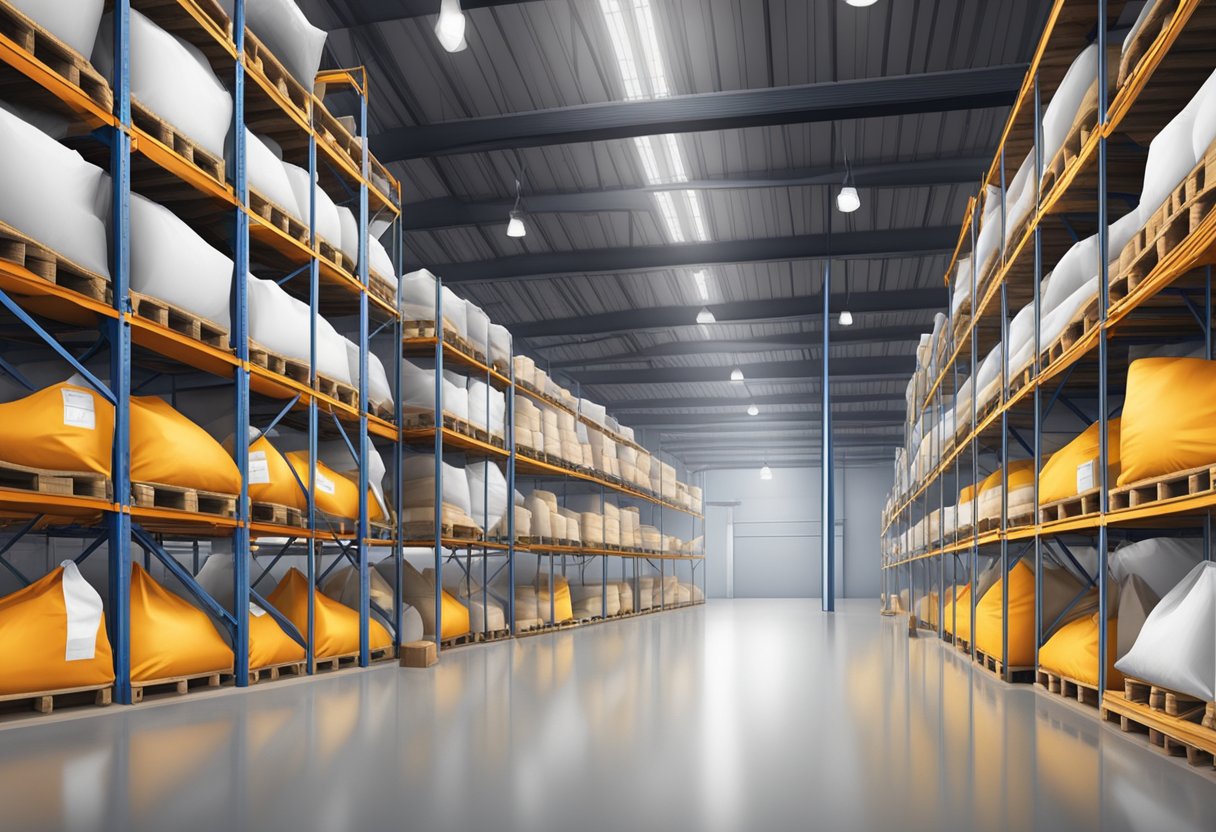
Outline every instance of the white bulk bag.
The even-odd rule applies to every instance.
[[[547,538],[554,536],[552,527],[550,506],[541,498],[534,493],[525,498],[524,508],[531,513],[532,536]]]
[[[1035,204],[1036,193],[1035,180],[1032,174],[1035,166],[1033,147],[1010,183],[1007,196],[1004,247],[1007,248],[1018,241],[1012,239],[1017,226],[1030,212]]]
[[[283,162],[282,166],[295,198],[294,205],[294,216],[306,225],[309,223],[310,205],[310,195],[315,193],[316,201],[315,233],[317,237],[336,247],[340,247],[342,240],[342,224],[337,207],[325,190],[315,183],[317,178],[313,178],[311,188],[308,170],[288,162]],[[293,206],[282,206],[289,210]]]
[[[1160,537],[1122,545],[1109,555],[1109,571],[1114,579],[1121,581],[1135,574],[1145,581],[1157,596],[1164,598],[1203,557],[1202,541],[1198,539]]]
[[[203,53],[192,44],[165,31],[133,8],[130,12],[129,48],[129,74],[132,97],[218,159],[225,157],[225,142],[232,120],[233,104],[231,95],[215,74]],[[102,20],[92,55],[93,66],[113,84],[113,29],[112,14],[106,14]]]
[[[289,73],[307,90],[312,91],[327,36],[325,31],[312,25],[293,0],[245,0],[246,25],[266,46]],[[230,18],[234,15],[234,0],[219,0]]]
[[[435,409],[435,373],[433,361],[419,359],[402,361],[402,372],[401,385],[404,413],[413,414],[422,412],[433,413]],[[462,386],[458,386],[446,372],[442,379],[442,403],[444,413],[451,415],[463,421],[468,421],[469,413],[468,391]]]
[[[1208,79],[1193,98],[1187,107],[1194,106],[1192,142],[1192,154],[1196,163],[1203,158],[1212,143],[1216,138],[1216,71]]]
[[[435,311],[436,297],[436,277],[425,268],[403,275],[401,282],[401,315],[406,322],[421,321],[434,321],[436,317]]]
[[[475,426],[488,431],[489,423],[488,415],[489,401],[489,387],[485,382],[475,378],[470,378],[467,383],[469,407],[468,421]]]
[[[246,128],[246,161],[247,181],[250,189],[307,225],[308,221],[307,210],[302,217],[298,217],[297,200],[281,159],[267,143]]]
[[[404,506],[408,508],[434,508],[434,491],[435,459],[433,454],[406,452],[403,457]],[[442,500],[445,505],[457,508],[464,516],[472,518],[469,486],[465,468],[443,462]]]
[[[483,528],[492,529],[498,525],[507,509],[507,485],[505,476],[497,464],[486,461],[467,464],[465,469],[470,491],[471,515]]]
[[[460,337],[467,339],[468,330],[467,321],[467,306],[465,301],[456,295],[446,286],[442,286],[441,294],[442,313],[446,327],[451,326]]]
[[[474,347],[489,356],[489,319],[486,313],[478,306],[471,301],[466,301],[466,322],[468,334],[467,339]]]
[[[109,278],[106,220],[111,190],[108,177],[102,169],[87,162],[75,151],[68,149],[34,126],[0,106],[0,146],[5,150],[0,156],[0,220],[80,266],[103,277]]]
[[[953,283],[953,287],[951,307],[951,321],[958,320],[960,315],[965,312],[969,317],[971,310],[970,298],[971,292],[971,258],[968,254],[957,261]]]
[[[1001,344],[997,343],[992,349],[981,364],[976,376],[978,395],[976,399],[976,406],[977,412],[982,412],[983,408],[999,394],[1001,381]]]
[[[1095,42],[1083,50],[1073,61],[1045,109],[1042,121],[1043,155],[1045,170],[1063,145],[1077,116],[1087,92],[1097,82],[1098,58],[1098,47]]]
[[[368,398],[371,405],[377,407],[391,407],[394,401],[391,390],[383,364],[377,355],[369,350],[368,355]],[[358,344],[344,337],[349,375],[353,386],[358,387],[360,378],[360,353]]]
[[[87,59],[92,54],[104,8],[104,0],[9,0],[10,4],[65,44]]]
[[[225,328],[230,325],[229,309],[233,263],[231,259],[211,246],[181,219],[168,209],[137,194],[131,194],[129,203],[130,219],[130,289],[156,297]]]
[[[328,241],[337,246],[352,263],[357,263],[358,257],[359,230],[357,218],[351,209],[345,206],[339,205],[335,207],[339,216],[340,241]]]
[[[478,580],[471,580],[460,570],[447,569],[444,573],[444,588],[469,609],[470,621],[470,632],[481,632],[502,630],[506,628],[505,613],[495,589],[484,590]],[[475,562],[472,569],[479,573],[479,567]]]
[[[1187,104],[1157,135],[1150,144],[1145,166],[1144,179],[1138,210],[1142,225],[1164,203],[1174,189],[1184,180],[1194,167],[1201,153],[1205,151],[1212,138],[1212,127],[1216,127],[1216,122],[1208,112],[1199,120],[1200,112],[1205,103],[1210,105],[1208,98],[1216,84],[1216,72],[1214,72]],[[1210,134],[1197,151],[1195,138],[1202,138],[1204,133]],[[1112,258],[1119,253],[1112,240],[1110,251]],[[1202,126],[1199,132],[1195,129],[1197,124]]]
[[[489,324],[489,350],[488,355],[492,365],[499,363],[506,365],[510,364],[512,343],[510,334],[506,327],[496,324]]]
[[[368,242],[369,264],[369,274],[375,274],[390,284],[395,290],[398,285],[398,280],[392,259],[383,245],[377,238],[369,236]]]
[[[1203,562],[1192,569],[1177,586],[1173,588],[1147,616],[1136,642],[1128,653],[1116,662],[1115,667],[1125,675],[1208,701],[1216,700],[1216,562]]]
[[[357,484],[358,480],[358,469],[345,441],[340,439],[328,440],[318,442],[318,457],[325,464],[335,470],[348,476]],[[385,497],[383,485],[387,470],[383,458],[373,442],[369,438],[366,464],[368,471],[368,483],[385,519],[391,517]],[[357,447],[357,437],[352,437],[352,443]],[[307,449],[307,437],[305,441],[302,449]]]
[[[250,339],[270,351],[303,362],[310,361],[310,332],[311,310],[308,304],[288,294],[273,280],[263,280],[250,275],[247,281],[248,321]],[[339,383],[352,384],[344,339],[340,336],[328,321],[319,315],[316,322],[317,352],[316,373]]]

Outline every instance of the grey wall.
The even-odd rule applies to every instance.
[[[758,468],[709,471],[705,474],[706,502],[740,502],[735,508],[707,507],[707,584],[710,597],[726,597],[728,582],[726,552],[731,533],[726,521],[733,517],[734,597],[819,597],[821,593],[820,469],[774,467],[772,480],[760,480]],[[879,590],[879,543],[881,506],[891,486],[891,469],[885,465],[839,469],[836,474],[836,592],[838,597],[877,597]]]

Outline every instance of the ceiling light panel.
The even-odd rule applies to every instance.
[[[625,90],[626,98],[630,100],[646,98],[642,84],[629,33],[621,0],[599,0],[605,18]]]
[[[633,10],[650,83],[652,96],[658,98],[667,97],[670,92],[660,56],[656,30],[650,0],[633,0]]]

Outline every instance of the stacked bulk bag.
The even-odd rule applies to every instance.
[[[105,3],[101,0],[9,0],[9,4],[49,32],[57,39],[86,58],[92,53]]]
[[[1194,538],[1157,537],[1121,545],[1108,556],[1108,571],[1112,577],[1121,582],[1134,575],[1142,579],[1157,597],[1165,597],[1204,557],[1202,540]]]
[[[435,458],[433,454],[404,454],[403,463],[405,522],[420,522],[433,523],[435,514],[434,500],[435,490]],[[481,529],[478,521],[471,517],[472,506],[466,470],[444,461],[442,483],[442,524],[469,526]]]
[[[1146,358],[1135,361],[1129,366],[1120,437],[1120,472],[1117,485],[1122,486],[1216,462],[1216,362],[1190,358]]]
[[[104,624],[102,598],[83,577],[73,561],[67,560],[46,576],[0,599],[0,668],[0,696],[108,685],[115,680],[110,644]]]
[[[617,585],[611,583],[604,585],[594,584],[571,584],[572,613],[573,617],[580,620],[584,619],[604,617],[604,601],[606,595],[607,603],[607,617],[618,615],[621,610],[619,589]]]
[[[114,409],[108,401],[86,384],[66,382],[47,387],[11,402],[0,403],[0,434],[5,438],[0,444],[0,460],[13,464],[52,470],[97,473],[109,476],[111,471]]]
[[[326,595],[314,590],[312,594],[314,614],[314,656],[319,659],[357,654],[360,649],[360,617],[357,611],[334,600]],[[307,578],[293,566],[284,576],[267,600],[303,633],[307,632],[309,595]],[[369,650],[375,650],[390,647],[393,641],[384,626],[374,619],[369,621]]]
[[[1165,595],[1146,617],[1137,639],[1127,654],[1117,661],[1115,667],[1125,675],[1209,702],[1216,700],[1216,562],[1203,562],[1193,568],[1178,585]]]
[[[231,125],[233,109],[232,97],[216,75],[202,52],[194,45],[162,29],[137,10],[131,9],[129,24],[129,77],[131,97],[217,159],[225,158],[225,141]],[[102,19],[92,54],[92,61],[96,69],[113,83],[113,20],[111,12]]]
[[[272,139],[254,134],[246,128],[245,133],[245,160],[248,189],[307,226],[309,222],[309,206],[305,204],[302,216],[296,195],[281,158],[281,151]]]
[[[379,357],[369,349],[367,356],[368,360],[368,383],[367,387],[368,403],[371,409],[389,410],[393,407],[394,399],[384,366]],[[344,337],[349,376],[351,385],[357,388],[360,383],[360,352],[358,344]]]
[[[467,336],[467,340],[476,352],[488,357],[490,352],[489,317],[481,308],[471,301],[465,300]]]
[[[944,606],[942,619],[944,631],[956,636],[960,639],[966,641],[970,641],[971,584],[969,583],[960,588],[956,588],[952,597],[947,597]]]
[[[512,338],[507,328],[501,325],[491,323],[488,328],[489,344],[488,358],[491,366],[500,372],[506,373],[511,364]]]
[[[41,130],[11,112],[9,105],[0,105],[0,145],[6,149],[0,157],[0,220],[88,272],[109,279],[107,222],[110,196],[109,177],[102,169],[85,161],[78,153],[65,147]]]
[[[234,659],[232,650],[216,630],[207,614],[186,600],[162,587],[137,562],[131,565],[130,594],[130,669],[132,682],[147,682],[215,672],[232,672]]]
[[[435,632],[436,607],[435,602],[435,579],[434,570],[429,568],[420,573],[407,559],[402,565],[403,584],[400,592],[404,603],[417,609],[421,617],[425,636],[433,637]],[[469,610],[445,589],[441,589],[441,640],[455,638],[470,631]],[[433,558],[433,550],[408,550],[405,554],[425,554]],[[385,570],[393,565],[383,561],[376,569]]]
[[[493,529],[501,523],[508,508],[508,492],[506,478],[496,463],[487,461],[466,464],[465,469],[470,495],[471,515],[478,524],[487,529]]]
[[[467,382],[468,410],[468,421],[476,427],[480,428],[499,440],[503,440],[505,427],[505,396],[503,392],[476,378],[469,378]]]
[[[573,611],[570,586],[566,577],[561,575],[552,575],[552,596],[550,596],[550,577],[548,572],[538,572],[533,583],[536,589],[538,613],[538,617],[546,624],[566,622],[573,618]]]
[[[531,516],[531,533],[532,537],[549,538],[554,537],[552,519],[554,511],[542,495],[547,492],[534,491],[525,498],[524,508]],[[557,502],[554,494],[554,504]]]
[[[326,580],[321,589],[324,594],[346,606],[357,610],[359,606],[360,578],[358,570],[353,566],[347,566],[336,571]],[[372,615],[377,615],[376,607],[389,617],[390,623],[394,607],[394,594],[391,585],[378,569],[370,569],[369,574],[369,601],[373,604]],[[400,645],[420,640],[425,636],[421,615],[416,608],[408,604],[402,604],[402,633],[398,641]],[[391,570],[392,563],[384,560],[383,565]]]
[[[1008,519],[1013,519],[1032,513],[1034,497],[1034,460],[1013,460],[1006,465],[1009,492],[1008,501]],[[1001,468],[980,483],[977,500],[977,521],[990,520],[1000,521],[1002,512],[1002,497],[1005,486]]]
[[[1031,667],[1034,663],[1035,633],[1035,573],[1032,565],[1021,559],[1010,571],[1007,580],[999,577],[981,597],[976,607],[975,644],[976,649],[996,658],[1008,667]],[[1097,602],[1097,591],[1092,589],[1086,599],[1070,607],[1075,598],[1083,592],[1086,586],[1071,573],[1061,568],[1045,567],[1042,579],[1043,594],[1042,613],[1044,622],[1054,622],[1067,609],[1067,614],[1061,624],[1088,614]],[[1008,595],[1008,610],[1009,656],[1002,656],[1002,603],[1006,591]]]
[[[494,593],[488,590],[484,591],[480,583],[462,574],[456,580],[445,579],[445,592],[450,590],[461,604],[468,609],[469,630],[476,633],[494,632],[506,629],[506,621],[504,608]],[[434,570],[424,570],[425,574]]]
[[[240,472],[228,452],[203,429],[188,419],[163,400],[155,396],[130,398],[130,480],[136,483],[151,483],[198,489],[228,494],[239,494],[241,485]]]
[[[399,282],[392,259],[381,241],[374,236],[369,236],[367,249],[368,253],[368,268],[369,276],[379,278],[385,281],[395,293],[398,288]]]
[[[249,668],[254,669],[281,665],[305,660],[305,648],[297,642],[283,630],[275,619],[251,600],[248,611],[249,643]],[[220,605],[231,611],[234,605],[234,559],[232,554],[213,553],[207,559],[194,580]]]
[[[266,46],[289,73],[307,90],[312,92],[327,36],[325,31],[313,26],[293,0],[246,0],[245,7],[246,25]],[[219,0],[230,19],[234,16],[234,0]]]
[[[311,344],[311,309],[308,304],[288,294],[274,280],[265,280],[249,275],[247,281],[248,323],[250,339],[271,352],[306,363],[310,362]],[[333,327],[326,319],[318,315],[316,323],[316,373],[331,380],[349,385],[353,384],[345,339]]]
[[[627,581],[616,582],[619,601],[620,614],[626,614],[631,613],[635,610],[634,597],[634,590],[632,584]]]
[[[1100,432],[1100,423],[1096,422],[1050,457],[1043,465],[1039,477],[1039,505],[1066,499],[1098,486],[1101,482],[1098,467]],[[1110,418],[1107,424],[1108,482],[1115,483],[1120,473],[1120,418]]]
[[[305,226],[309,225],[310,214],[315,211],[315,222],[313,230],[316,237],[328,243],[335,248],[342,249],[343,225],[337,206],[325,191],[319,186],[316,175],[311,177],[306,169],[285,161],[280,161],[281,167],[290,186],[294,199],[288,211]]]

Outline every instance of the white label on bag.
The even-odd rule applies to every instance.
[[[322,492],[329,495],[335,495],[335,483],[319,471],[316,471],[316,487]]]
[[[267,484],[271,482],[268,464],[265,451],[250,451],[248,461],[248,480],[249,484]]]
[[[62,389],[64,426],[82,428],[92,430],[96,428],[93,396],[89,393],[70,389]]]
[[[266,611],[257,604],[251,601],[249,604],[249,613],[255,617],[261,617],[267,614]]]
[[[1094,461],[1090,460],[1077,466],[1076,477],[1076,485],[1078,493],[1082,493],[1093,488],[1095,480],[1094,471]]]

